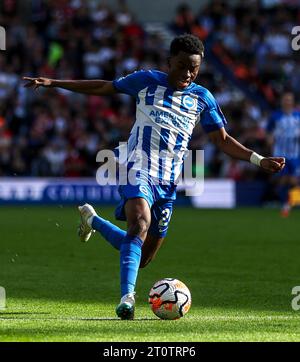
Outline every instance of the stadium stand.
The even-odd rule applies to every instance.
[[[275,1],[239,1],[233,6],[224,1],[211,1],[196,15],[185,3],[177,9],[176,16],[167,24],[140,24],[138,17],[131,12],[125,1],[121,1],[118,9],[114,11],[106,5],[97,5],[93,2],[73,1],[32,1],[30,9],[23,9],[17,1],[2,0],[0,22],[7,30],[7,50],[0,53],[0,176],[94,176],[97,168],[95,155],[99,149],[112,148],[120,141],[126,140],[134,118],[134,102],[127,96],[121,95],[104,98],[82,95],[55,89],[40,89],[35,93],[23,88],[22,75],[67,79],[90,79],[95,78],[112,79],[139,69],[155,68],[166,71],[167,44],[173,35],[189,32],[196,34],[205,42],[206,58],[202,66],[198,82],[212,91],[219,102],[228,121],[229,132],[244,144],[265,155],[269,155],[265,126],[271,111],[278,106],[279,95],[287,86],[299,95],[300,79],[299,54],[292,51],[290,44],[290,30],[300,17],[300,7],[291,2]],[[205,149],[205,165],[206,177],[223,177],[238,180],[266,179],[270,177],[250,164],[231,160],[216,150],[198,126],[191,141],[191,148]]]

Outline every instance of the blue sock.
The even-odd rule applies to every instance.
[[[120,250],[120,249],[122,242],[126,235],[126,232],[115,225],[104,219],[98,216],[94,216],[92,222],[92,228],[99,232],[112,246],[118,250]]]
[[[143,242],[138,236],[131,236],[127,234],[122,243],[120,250],[120,261],[121,283],[121,296],[125,296],[123,295],[134,292],[137,277],[141,258],[141,250]]]

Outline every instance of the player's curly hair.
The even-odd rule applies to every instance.
[[[189,54],[199,54],[203,59],[204,55],[204,46],[201,40],[197,37],[191,34],[186,34],[175,37],[172,41],[170,47],[170,52],[171,56],[175,56],[181,51],[185,52]]]

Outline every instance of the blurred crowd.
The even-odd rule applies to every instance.
[[[97,169],[96,152],[104,148],[113,148],[121,141],[126,140],[134,120],[134,101],[124,94],[111,97],[86,96],[59,89],[40,89],[35,92],[23,87],[22,75],[66,79],[113,79],[139,69],[157,69],[167,71],[166,59],[168,48],[161,33],[148,33],[128,7],[125,1],[119,1],[117,10],[112,11],[104,2],[73,0],[48,1],[36,0],[25,2],[14,0],[1,0],[0,24],[6,28],[7,51],[0,53],[0,176],[94,176]],[[235,78],[243,82],[259,97],[264,98],[268,107],[263,108],[246,96],[241,88],[233,85],[217,67],[206,59],[202,65],[198,81],[215,95],[228,121],[228,131],[242,143],[267,156],[271,153],[265,127],[271,112],[279,105],[280,95],[287,87],[299,95],[300,79],[299,54],[291,49],[291,30],[300,20],[300,6],[296,7],[292,1],[238,1],[233,8],[226,1],[210,1],[197,15],[185,4],[177,9],[176,15],[165,27],[176,35],[187,32],[197,34],[204,42],[210,41],[213,54],[231,71]],[[205,173],[207,177],[226,177],[239,180],[267,177],[251,164],[229,159],[207,141],[207,137],[199,126],[195,130],[190,147],[205,150]]]

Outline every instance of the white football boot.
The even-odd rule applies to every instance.
[[[91,224],[91,219],[90,218],[97,215],[97,214],[93,207],[87,203],[81,206],[77,206],[80,213],[81,218],[81,222],[78,229],[78,237],[79,235],[81,241],[83,242],[87,242],[91,236],[91,235],[96,231],[92,229]]]
[[[116,312],[117,316],[121,318],[123,320],[130,320],[134,319],[135,303],[135,296],[134,298],[135,293],[128,293],[122,297],[120,303],[116,308]]]

